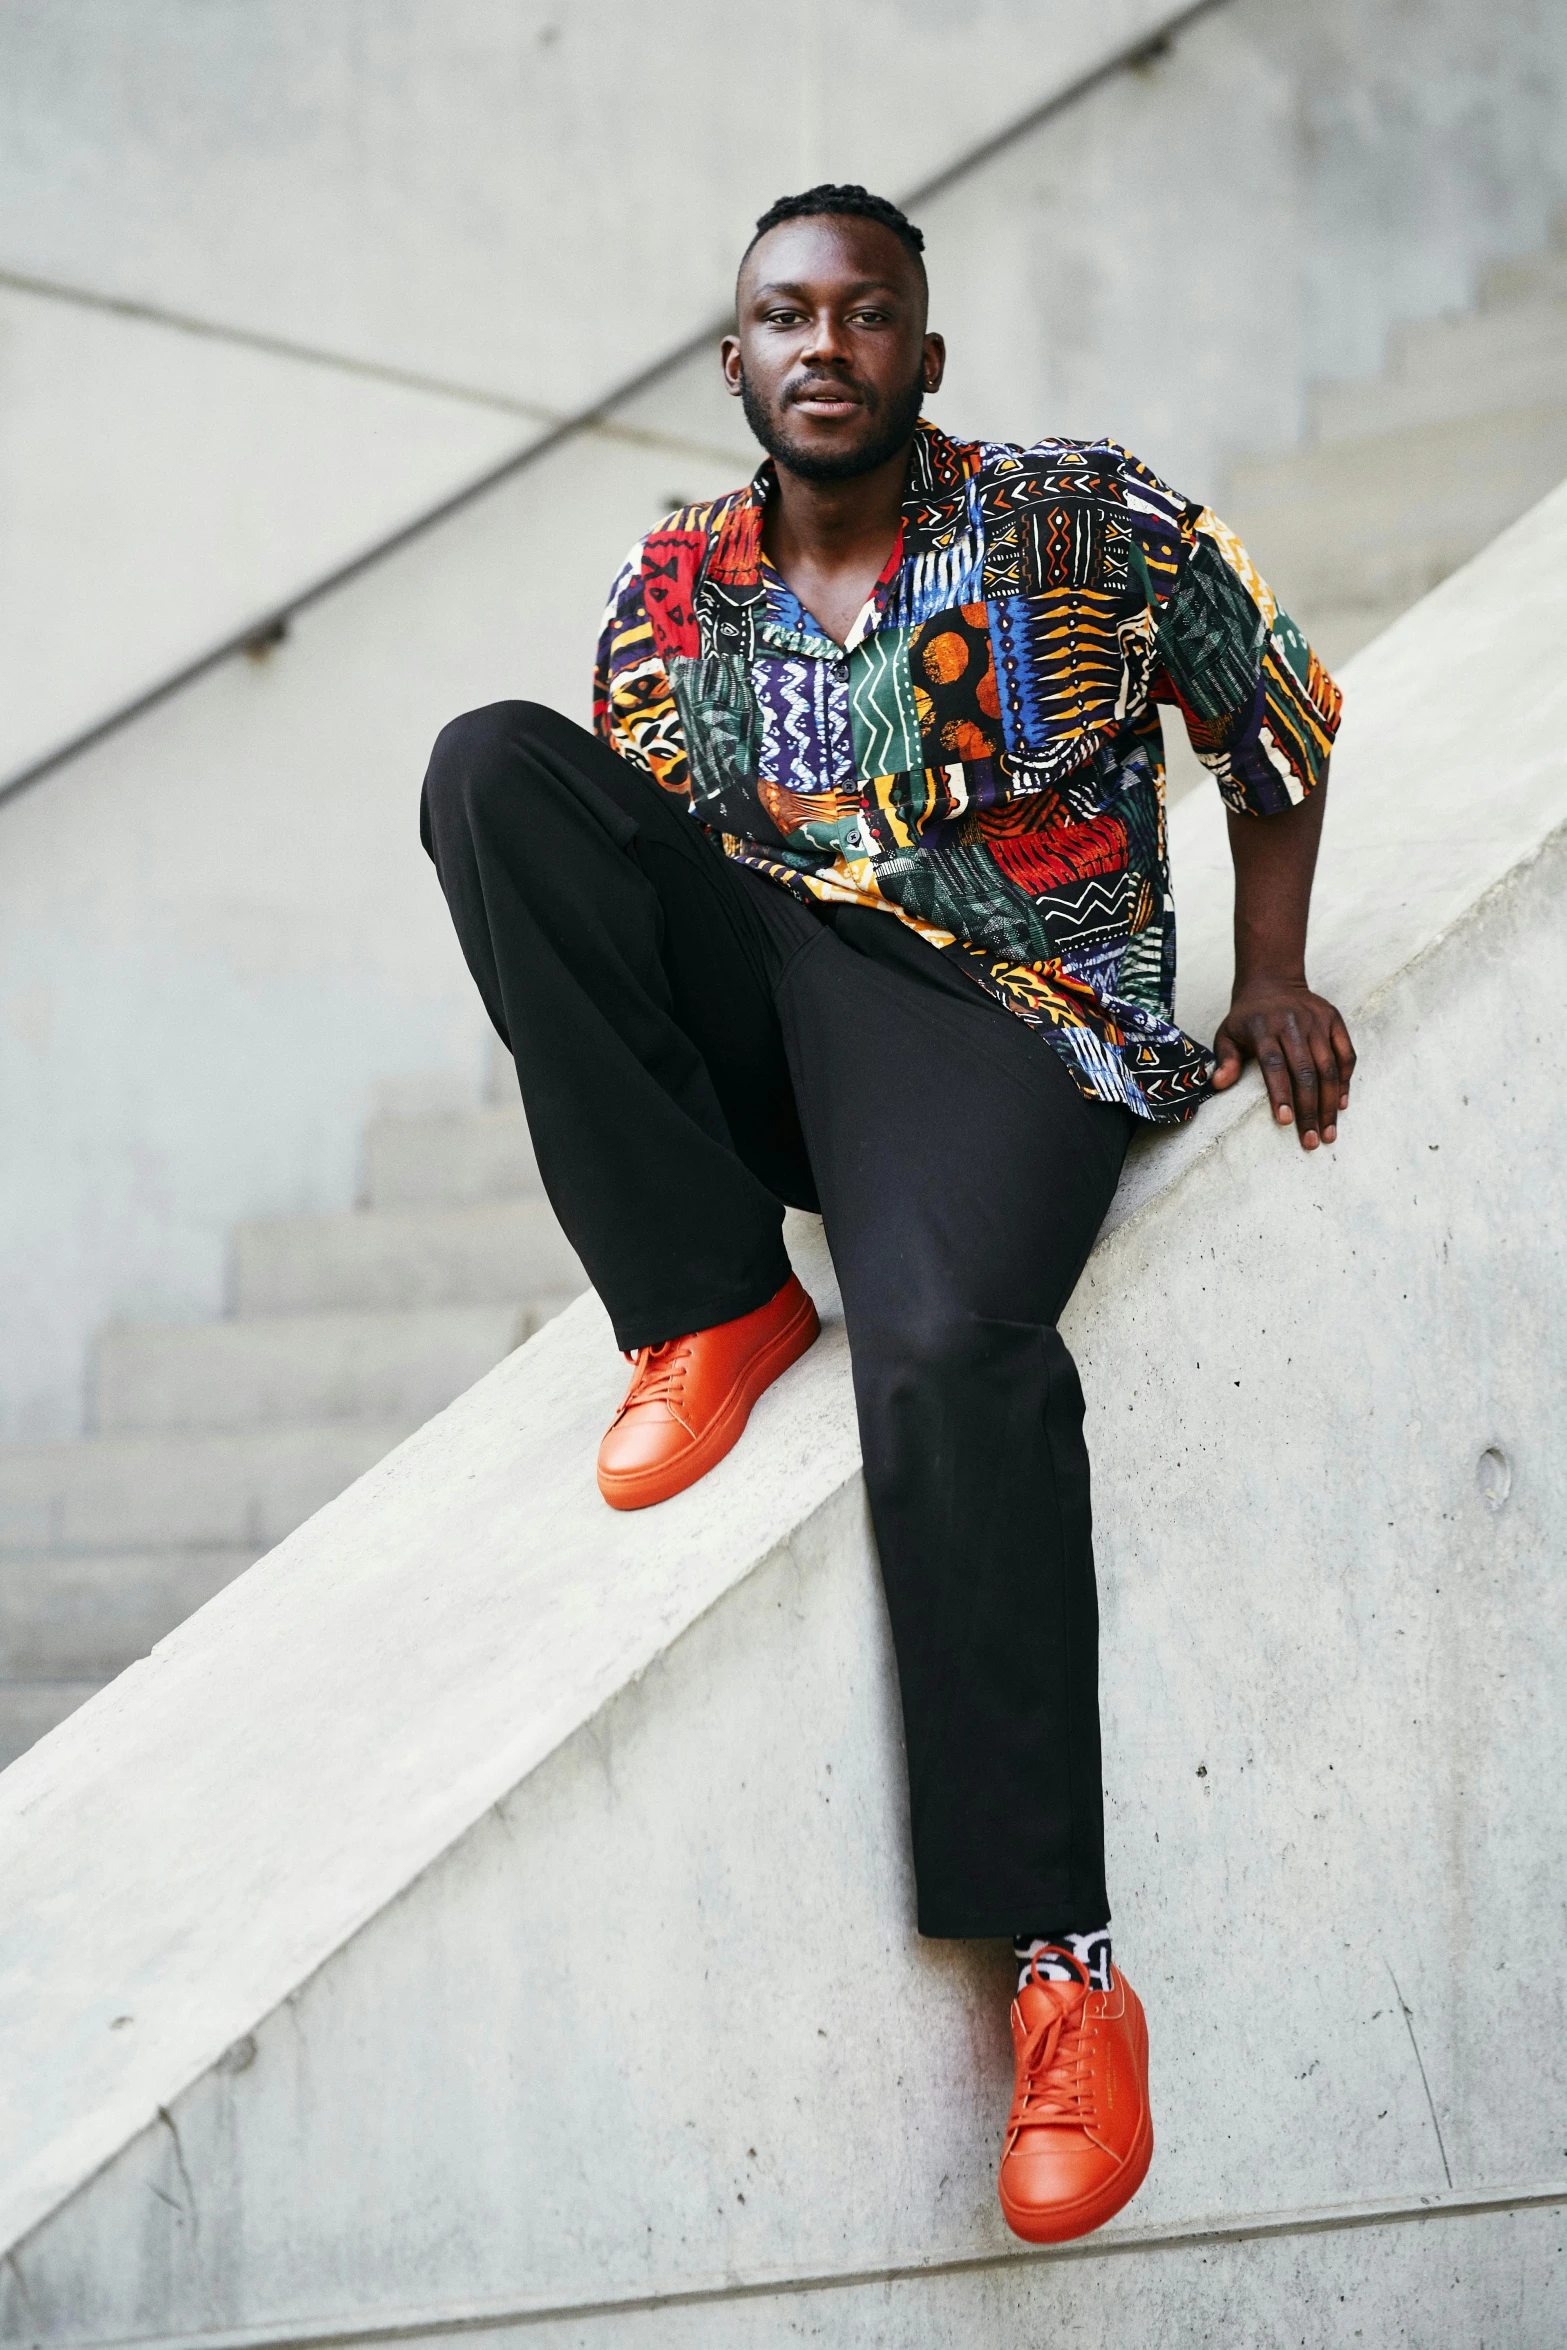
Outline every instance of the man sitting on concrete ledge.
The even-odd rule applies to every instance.
[[[687,1488],[736,1443],[755,1398],[813,1342],[817,1318],[783,1251],[783,1203],[821,1213],[844,1298],[868,1498],[890,1607],[905,1718],[920,1932],[1015,1939],[1022,1970],[1012,2016],[1018,2072],[999,2176],[1005,2218],[1026,2239],[1057,2242],[1099,2227],[1136,2193],[1152,2154],[1143,2010],[1110,1956],[1097,1702],[1097,1617],[1081,1389],[1056,1325],[1111,1201],[1134,1122],[1179,1123],[1257,1057],[1278,1115],[1308,1150],[1334,1140],[1355,1059],[1342,1018],[1306,984],[1303,942],[1339,694],[1227,529],[1110,442],[955,443],[920,420],[945,365],[942,338],[928,332],[923,237],[895,207],[857,187],[820,187],[772,206],[743,258],[723,368],[769,458],[746,489],[674,515],[635,548],[613,589],[599,653],[594,738],[544,707],[504,703],[455,720],[434,748],[422,824],[473,975],[514,1060],[545,1186],[635,1368],[597,1464],[605,1500],[636,1509]],[[1160,702],[1175,703],[1228,804],[1236,878],[1235,993],[1212,1054],[1173,1023],[1174,928],[1165,855]]]

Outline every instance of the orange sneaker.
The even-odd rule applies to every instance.
[[[815,1341],[820,1327],[815,1306],[797,1278],[792,1276],[767,1304],[734,1320],[635,1352],[635,1371],[628,1392],[598,1451],[598,1485],[610,1506],[628,1511],[666,1499],[696,1482],[735,1445],[758,1398]]]
[[[1112,1967],[1110,1992],[1092,1991],[1086,1971],[1072,1954],[1052,1949],[1049,1954],[1074,1968],[1071,1983],[1038,1978],[1037,1967],[1014,2001],[1011,2013],[1017,2081],[998,2178],[1003,2216],[1014,2233],[1032,2243],[1058,2243],[1085,2235],[1103,2225],[1128,2203],[1145,2178],[1154,2146],[1147,2083],[1147,2029],[1142,2005],[1118,1968]]]

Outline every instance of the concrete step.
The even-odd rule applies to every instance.
[[[1439,425],[1237,465],[1230,486],[1229,517],[1289,610],[1412,602],[1478,550],[1567,475],[1567,407],[1566,403],[1519,414]]]
[[[1334,673],[1396,620],[1408,606],[1402,597],[1378,603],[1306,605],[1292,615],[1329,671]]]
[[[510,1304],[373,1312],[257,1316],[208,1326],[112,1329],[99,1337],[94,1356],[95,1426],[101,1434],[133,1430],[232,1429],[276,1424],[367,1419],[418,1424],[443,1408],[547,1320],[563,1299],[526,1306]]]
[[[232,1545],[218,1548],[0,1555],[0,1683],[41,1682],[93,1686],[112,1677],[153,1646],[260,1555],[252,1545]]]
[[[233,1432],[116,1435],[48,1445],[0,1447],[0,1553],[89,1552],[116,1554],[184,1548],[267,1550],[335,1496],[411,1432],[412,1423],[356,1421]]]
[[[1505,415],[1526,409],[1567,403],[1567,302],[1411,331],[1388,374],[1370,383],[1326,388],[1314,400],[1316,438],[1325,445],[1404,430],[1425,424]]]
[[[1460,373],[1472,368],[1483,369],[1497,363],[1518,363],[1560,352],[1567,329],[1567,289],[1560,294],[1538,297],[1467,315],[1403,325],[1395,331],[1390,344],[1390,373],[1416,377],[1435,367]]]
[[[374,1210],[396,1210],[414,1206],[460,1206],[540,1195],[540,1183],[526,1121],[519,1103],[454,1114],[376,1119],[367,1130],[367,1205]]]
[[[1499,310],[1538,300],[1567,300],[1567,251],[1557,250],[1546,256],[1499,263],[1490,268],[1483,277],[1478,297],[1480,311]]]
[[[351,1215],[270,1219],[241,1225],[236,1235],[237,1308],[242,1316],[486,1304],[574,1296],[588,1286],[585,1274],[543,1198],[452,1207],[359,1212]]]
[[[0,1681],[0,1771],[89,1699],[102,1684],[97,1681],[41,1682],[13,1684]]]

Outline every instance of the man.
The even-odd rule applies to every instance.
[[[613,589],[599,653],[594,738],[537,705],[498,704],[444,730],[427,775],[423,830],[486,1008],[514,1055],[544,1183],[635,1367],[624,1405],[600,1447],[598,1483],[611,1507],[641,1508],[690,1486],[736,1442],[754,1400],[815,1338],[816,1314],[782,1250],[782,1202],[821,1212],[844,1296],[866,1482],[895,1637],[905,1720],[920,1931],[933,1936],[1014,1936],[1022,1971],[1012,2016],[1017,2072],[999,2179],[1005,2218],[1026,2239],[1057,2242],[1100,2226],[1136,2192],[1152,2155],[1143,2010],[1110,1956],[1097,1709],[1097,1621],[1081,1391],[1055,1324],[1094,1241],[1137,1122],[1178,1123],[1256,1056],[1277,1112],[1308,1150],[1334,1140],[1355,1057],[1342,1019],[1304,980],[1306,918],[1339,695],[1225,527],[1110,443],[956,444],[919,419],[945,358],[927,323],[922,237],[895,207],[857,187],[823,186],[772,206],[742,260],[723,370],[769,458],[747,489],[674,515],[636,547]],[[1236,877],[1235,994],[1212,1055],[1173,1024],[1174,936],[1164,844],[1161,702],[1176,704],[1228,803]]]

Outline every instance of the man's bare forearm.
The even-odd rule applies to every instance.
[[[1236,985],[1270,976],[1304,982],[1307,923],[1327,790],[1326,776],[1310,796],[1285,813],[1269,817],[1229,814],[1227,822],[1235,879],[1234,945]]]
[[[1328,786],[1325,775],[1315,791],[1289,811],[1270,817],[1231,814],[1227,820],[1236,881],[1234,926],[1235,976],[1230,1009],[1215,1038],[1215,1089],[1233,1086],[1248,1058],[1257,1059],[1279,1124],[1296,1124],[1303,1149],[1336,1140],[1338,1113],[1347,1105],[1356,1052],[1338,1009],[1307,985],[1305,949],[1311,894]]]

